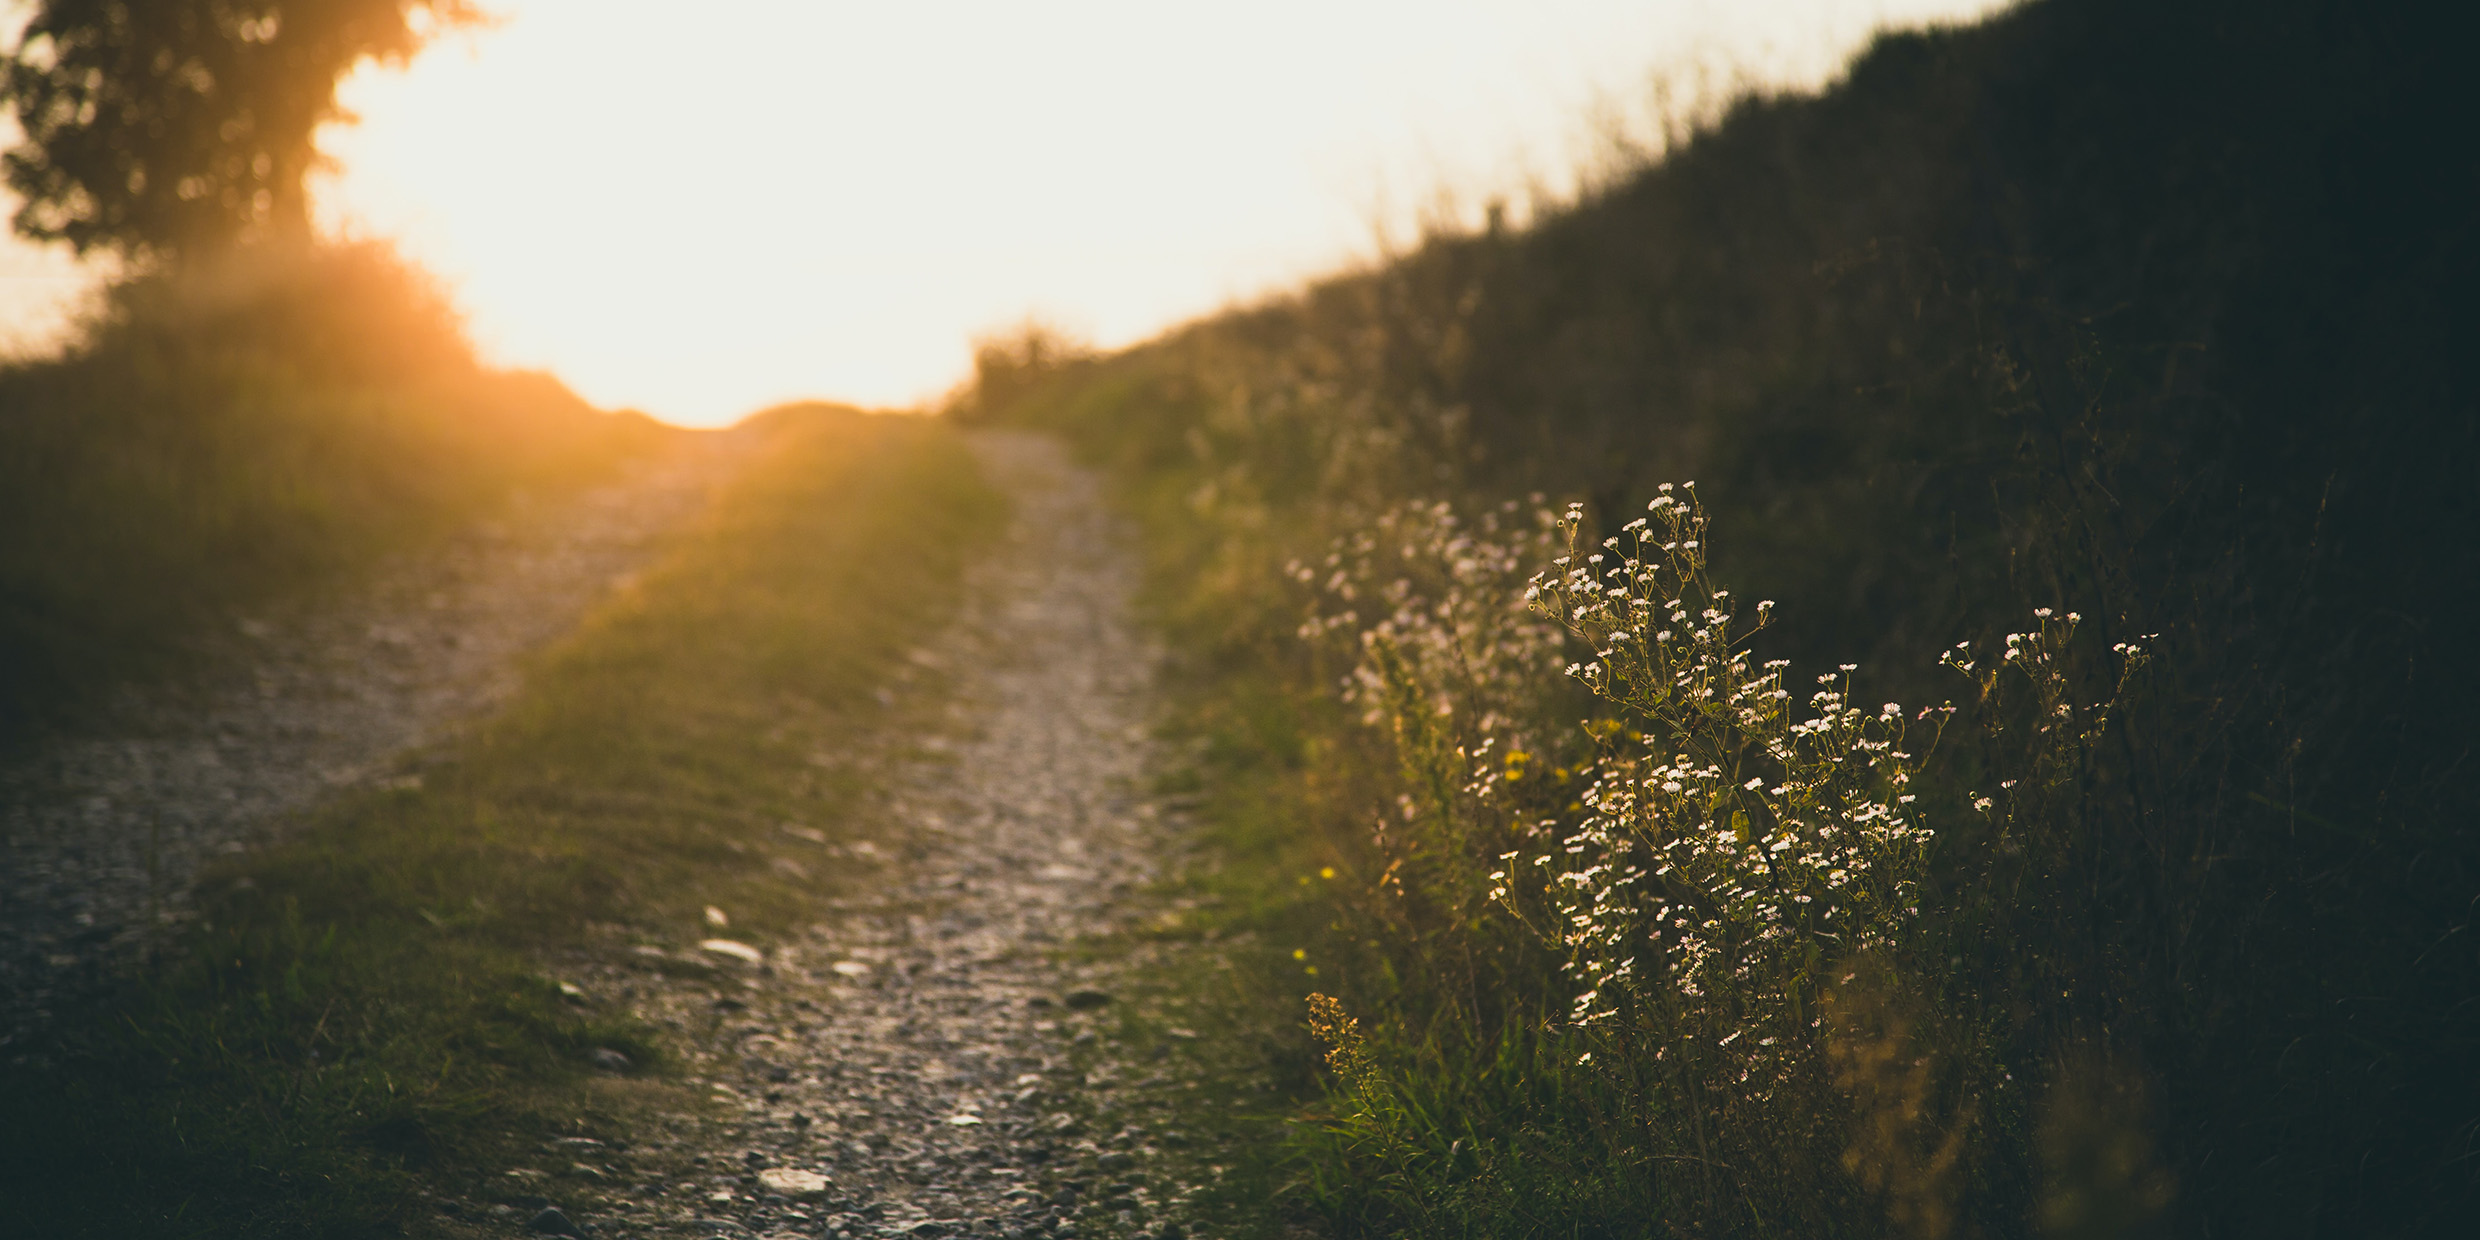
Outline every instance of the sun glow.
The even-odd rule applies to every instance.
[[[446,36],[405,68],[368,67],[345,82],[341,98],[360,121],[322,134],[336,168],[317,189],[322,221],[332,232],[389,238],[447,282],[494,361],[552,370],[593,401],[709,425],[797,396],[899,405],[930,398],[963,376],[973,335],[1037,314],[1107,346],[1376,251],[1384,234],[1409,237],[1446,188],[1463,200],[1567,191],[1597,156],[1593,116],[1636,116],[1655,72],[1719,65],[1775,85],[1819,82],[1878,24],[1985,12],[1989,0],[1786,0],[1768,7],[1680,0],[1529,0],[1525,3],[1262,3],[1241,7],[1086,0],[1047,5],[726,0],[496,0],[490,27]]]

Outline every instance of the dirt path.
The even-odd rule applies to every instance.
[[[641,1016],[687,1034],[698,1048],[693,1083],[714,1092],[720,1112],[643,1126],[628,1150],[573,1143],[509,1172],[608,1237],[705,1234],[1074,1236],[1103,1234],[1177,1236],[1142,1181],[1149,1134],[1093,1121],[1125,1070],[1109,1064],[1120,1009],[1108,976],[1062,964],[1061,947],[1133,917],[1176,835],[1172,818],[1145,797],[1157,654],[1128,614],[1135,571],[1125,539],[1104,514],[1092,476],[1072,468],[1052,441],[990,434],[975,443],[987,471],[1017,504],[1008,542],[975,573],[967,616],[916,657],[952,675],[964,740],[915,745],[895,769],[890,846],[850,850],[856,865],[888,853],[885,882],[830,909],[805,939],[710,979],[684,978],[649,948],[636,967],[606,966],[588,988],[632,997]],[[523,1223],[536,1198],[446,1203]]]
[[[514,690],[518,657],[570,628],[590,605],[640,566],[663,534],[697,511],[741,455],[730,440],[692,443],[618,482],[537,512],[475,529],[442,548],[395,565],[349,594],[243,623],[228,669],[203,687],[138,696],[116,712],[117,736],[55,740],[0,771],[0,1051],[43,1023],[61,990],[78,986],[109,959],[190,916],[189,881],[205,861],[262,844],[295,814],[337,789],[373,779],[419,779],[391,765],[443,728],[485,712]]]

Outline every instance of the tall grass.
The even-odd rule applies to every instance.
[[[2469,788],[2471,615],[2480,589],[2480,388],[2466,354],[2475,259],[2471,166],[2430,144],[2451,103],[2444,34],[2406,6],[2035,3],[1974,28],[1884,37],[1821,97],[1745,99],[1658,162],[1514,231],[1438,235],[1403,257],[1100,359],[1070,359],[958,413],[1060,428],[1110,467],[1155,534],[1160,613],[1195,663],[1193,712],[1238,874],[1219,879],[1267,949],[1268,998],[1333,997],[1325,1042],[1284,1041],[1289,1063],[1341,1053],[1291,1141],[1295,1208],[1367,1234],[2449,1234],[2476,1201],[2480,959],[2467,941],[2480,869]],[[1730,896],[1732,850],[1766,838],[1782,771],[1734,772],[1767,734],[1726,714],[1693,728],[1635,690],[1547,674],[1509,557],[1553,568],[1526,522],[1573,499],[1582,557],[1643,555],[1624,525],[1684,478],[1702,482],[1697,572],[1740,599],[1778,602],[1763,633],[1724,632],[1713,683],[1832,697],[1777,720],[1901,752],[1907,804],[1829,773],[1810,802],[1934,832],[1877,863],[1901,915],[1870,935],[1774,925],[1794,901],[1705,910],[1676,938],[1677,883]],[[1672,584],[1642,597],[1677,641],[1745,609]],[[1869,734],[1883,701],[1957,708],[1938,747]],[[1728,838],[1638,889],[1600,885],[1710,822]],[[1611,871],[1527,895],[1493,873],[1547,854],[1555,877],[1598,849]],[[1601,614],[1562,638],[1563,662],[1609,667],[1621,617]],[[1601,946],[1528,931],[1616,927]]]
[[[58,357],[0,368],[0,732],[62,717],[104,685],[178,666],[199,633],[242,609],[340,575],[487,510],[521,489],[554,492],[609,473],[617,461],[652,450],[664,433],[641,416],[598,413],[547,375],[496,372],[478,362],[451,308],[425,278],[377,247],[251,250],[134,279],[114,289],[81,338]]]

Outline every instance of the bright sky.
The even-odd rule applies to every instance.
[[[1377,252],[1379,236],[1409,237],[1444,189],[1462,202],[1568,191],[1601,154],[1596,115],[1648,130],[1654,80],[1702,65],[1782,86],[1822,83],[1879,24],[1968,17],[1998,7],[1989,0],[1265,0],[1237,6],[1143,0],[960,3],[950,0],[484,0],[498,24],[441,40],[406,69],[361,71],[342,90],[361,123],[322,137],[339,168],[318,193],[330,229],[385,238],[446,279],[490,358],[554,371],[592,401],[694,424],[722,423],[775,401],[812,396],[894,406],[932,398],[965,375],[972,336],[1036,315],[1109,346]],[[0,337],[40,338],[91,279],[62,256],[20,244],[0,248]]]

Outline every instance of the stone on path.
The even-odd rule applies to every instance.
[[[703,951],[731,958],[752,965],[764,964],[764,952],[748,944],[733,940],[716,938],[703,940],[699,945]]]
[[[574,1237],[582,1237],[582,1233],[572,1221],[557,1207],[543,1207],[527,1224],[528,1230],[538,1234]]]
[[[759,1173],[760,1184],[773,1191],[795,1199],[809,1199],[824,1196],[831,1184],[824,1176],[812,1171],[790,1168],[772,1168]]]

